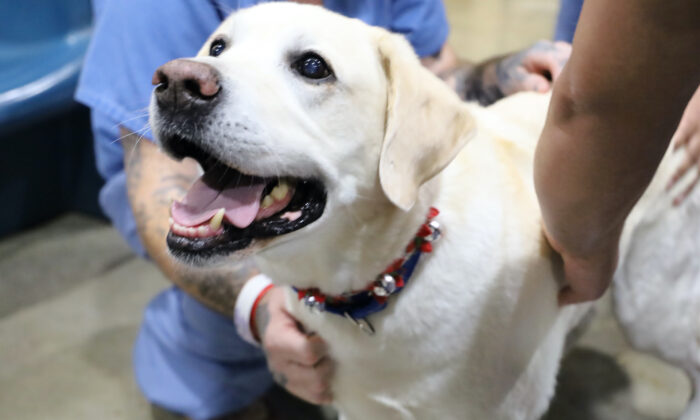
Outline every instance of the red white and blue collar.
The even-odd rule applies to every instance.
[[[318,313],[325,312],[345,317],[369,335],[373,335],[375,331],[372,325],[366,318],[386,308],[390,297],[395,296],[405,288],[415,269],[422,254],[432,252],[434,243],[441,235],[439,223],[433,219],[440,213],[436,208],[431,208],[425,222],[405,249],[403,256],[395,260],[364,289],[347,293],[337,296],[327,296],[315,288],[309,289],[294,289],[298,296],[311,311]]]

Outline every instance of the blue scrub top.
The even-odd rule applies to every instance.
[[[239,8],[248,7],[262,2],[258,0],[177,0],[158,1],[134,0],[93,0],[93,6],[96,18],[94,35],[89,49],[75,99],[91,108],[98,171],[107,181],[100,194],[100,205],[135,252],[146,255],[139,240],[133,215],[127,200],[122,148],[117,140],[120,126],[150,138],[147,111],[152,89],[151,78],[156,68],[172,59],[195,55],[225,15]],[[448,34],[448,25],[442,0],[326,0],[323,5],[329,9],[405,35],[420,57],[437,53],[446,41]]]

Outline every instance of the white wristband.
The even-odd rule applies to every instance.
[[[237,331],[240,337],[247,342],[258,347],[261,345],[255,340],[250,327],[250,323],[252,314],[251,312],[256,301],[261,293],[273,283],[265,274],[258,274],[247,281],[238,295],[234,308],[234,323]]]

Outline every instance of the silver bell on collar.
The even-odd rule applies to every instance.
[[[385,297],[395,292],[397,288],[395,278],[389,274],[384,274],[379,276],[374,286],[373,291],[375,295],[381,297]]]
[[[428,227],[431,229],[431,233],[426,237],[424,239],[429,242],[433,242],[437,240],[441,235],[440,225],[438,221],[433,220],[428,223]]]
[[[303,298],[303,302],[308,309],[313,313],[322,313],[325,309],[325,304],[319,301],[314,295],[308,295]]]

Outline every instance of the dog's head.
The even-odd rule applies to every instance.
[[[316,7],[285,3],[260,5],[234,14],[215,31],[196,58],[176,60],[161,67],[154,76],[155,87],[151,107],[151,126],[161,147],[174,158],[194,157],[205,171],[183,200],[173,205],[173,225],[167,243],[175,256],[192,263],[204,264],[228,255],[239,255],[283,245],[297,250],[313,230],[315,239],[326,236],[330,242],[341,226],[354,229],[369,207],[410,210],[418,196],[419,187],[445,167],[466,142],[472,121],[464,106],[448,87],[422,67],[409,44],[402,37]]]

